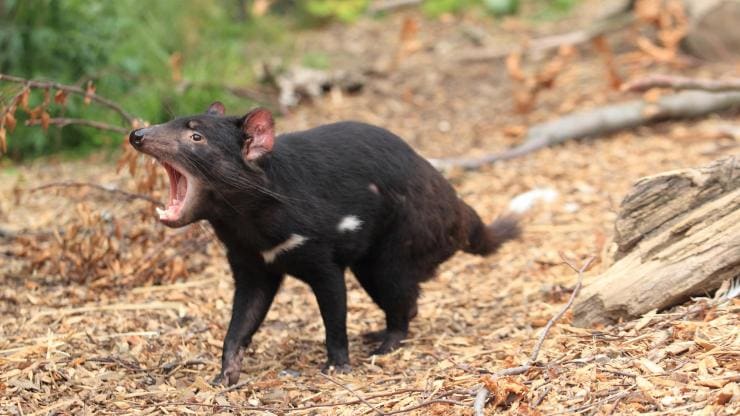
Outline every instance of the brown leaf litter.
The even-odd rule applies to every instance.
[[[597,256],[584,284],[609,266],[610,239],[620,200],[637,178],[657,172],[703,164],[736,151],[730,139],[710,133],[729,121],[717,117],[706,120],[658,125],[612,135],[598,140],[573,142],[471,172],[455,171],[448,174],[460,195],[489,220],[504,211],[512,197],[536,188],[553,188],[559,197],[526,213],[524,236],[486,259],[459,253],[440,268],[437,278],[425,284],[410,336],[402,348],[386,356],[367,356],[373,347],[362,343],[360,333],[380,328],[384,316],[349,275],[348,324],[352,373],[323,375],[317,370],[324,360],[323,329],[316,302],[307,287],[292,279],[287,280],[245,357],[241,383],[231,388],[213,388],[208,382],[219,370],[221,344],[230,314],[232,284],[222,250],[205,224],[172,231],[156,223],[152,204],[86,188],[56,188],[30,193],[25,190],[61,179],[95,183],[122,190],[136,189],[134,180],[101,158],[66,163],[38,162],[0,173],[0,229],[18,236],[0,238],[0,414],[44,415],[49,414],[253,414],[340,415],[361,414],[472,415],[475,392],[484,384],[492,393],[485,414],[537,415],[576,414],[732,415],[740,413],[740,300],[720,302],[708,294],[666,311],[653,311],[636,320],[599,328],[571,327],[569,312],[551,328],[534,365],[524,374],[496,378],[491,374],[528,361],[543,326],[566,303],[578,276],[561,262],[560,253],[573,260]],[[517,138],[505,132],[574,108],[590,107],[619,97],[603,78],[603,64],[595,53],[561,69],[556,86],[540,92],[531,114],[513,115],[509,84],[486,65],[429,65],[464,39],[456,25],[481,23],[465,17],[460,21],[422,22],[415,36],[423,47],[409,50],[392,73],[362,94],[337,101],[331,95],[302,106],[277,122],[286,131],[339,119],[359,119],[383,125],[399,133],[427,157],[483,153],[512,145]],[[404,25],[400,16],[315,34],[304,42],[344,53],[362,47],[369,60],[375,53],[394,60],[393,52],[383,51],[384,37],[398,36],[399,30],[383,30],[384,25]],[[371,39],[359,45],[341,43],[357,37]],[[430,38],[444,41],[430,48]]]

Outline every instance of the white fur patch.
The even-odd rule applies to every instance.
[[[558,192],[552,188],[536,188],[516,196],[509,202],[509,210],[515,213],[521,214],[528,211],[539,202],[549,203],[558,198]]]
[[[279,254],[284,253],[288,251],[298,247],[302,245],[307,239],[306,237],[296,234],[292,234],[287,240],[280,244],[268,250],[260,252],[262,255],[266,263],[272,263]]]
[[[343,232],[351,231],[355,231],[359,230],[363,222],[358,217],[353,215],[349,215],[344,217],[339,223],[337,227],[338,231]]]

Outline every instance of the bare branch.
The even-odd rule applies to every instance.
[[[35,81],[0,73],[0,81],[4,81],[22,84],[30,88],[51,89],[61,90],[66,92],[88,97],[92,100],[119,113],[124,120],[131,126],[138,120],[134,116],[127,112],[118,104],[108,99],[94,93],[90,94],[84,89],[80,87],[52,82]]]
[[[658,74],[631,81],[622,86],[622,91],[634,91],[638,92],[645,91],[652,88],[670,88],[676,90],[698,90],[714,92],[740,91],[740,78],[719,79],[721,80],[695,78]]]
[[[564,263],[566,264],[578,274],[578,281],[567,303],[563,306],[559,312],[548,321],[542,332],[529,360],[528,364],[532,364],[536,362],[539,353],[547,334],[556,321],[560,319],[572,305],[582,286],[582,282],[583,274],[588,268],[594,260],[594,256],[589,257],[579,270],[560,252],[560,256]]]
[[[348,386],[347,386],[336,380],[330,376],[323,373],[318,373],[323,377],[343,388],[349,392],[360,400],[369,407],[375,411],[378,415],[385,416],[386,414],[376,407],[370,403],[356,392]]]
[[[386,12],[405,7],[416,6],[422,3],[422,0],[375,0],[368,8],[368,13],[379,13]]]
[[[740,104],[740,92],[713,93],[701,91],[687,91],[663,97],[657,102],[653,103],[637,100],[608,105],[591,110],[573,113],[554,120],[532,126],[522,144],[499,153],[490,154],[475,158],[462,157],[458,158],[430,159],[430,163],[439,169],[458,167],[466,169],[477,169],[483,166],[519,157],[546,147],[562,143],[568,140],[591,137],[599,137],[622,130],[662,120],[697,117],[724,110]]]
[[[576,268],[561,252],[560,254],[561,258],[565,264],[578,273],[578,281],[568,301],[547,323],[542,331],[529,359],[524,365],[507,369],[493,373],[496,378],[505,376],[522,374],[528,371],[536,361],[542,346],[547,335],[555,322],[561,318],[572,305],[579,292],[582,285],[583,274],[591,264],[595,258],[594,256],[589,257],[586,261],[580,268]],[[485,404],[490,394],[487,388],[483,384],[476,393],[474,404],[474,411],[476,416],[483,416]]]
[[[465,403],[453,400],[445,399],[431,399],[416,405],[413,405],[406,408],[393,411],[385,413],[385,415],[393,415],[405,413],[412,411],[435,404],[446,404],[458,406],[466,406]]]
[[[484,411],[485,405],[490,394],[489,390],[482,385],[476,393],[473,407],[475,415],[478,416],[484,416]]]
[[[133,193],[113,188],[109,188],[98,184],[85,182],[57,182],[45,184],[28,190],[30,192],[35,192],[51,188],[73,188],[86,187],[113,194],[121,196],[128,200],[143,200],[156,205],[161,205],[161,203],[152,197],[145,195]]]
[[[101,130],[111,131],[124,134],[129,132],[130,130],[126,128],[113,125],[101,122],[83,119],[65,118],[52,118],[47,122],[51,125],[62,127],[70,125],[78,125],[95,128]],[[35,126],[42,125],[42,121],[37,119],[33,120],[27,120],[25,124],[29,126]]]

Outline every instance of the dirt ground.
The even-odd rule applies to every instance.
[[[436,279],[424,284],[418,313],[404,347],[387,356],[368,356],[374,346],[363,343],[360,333],[381,328],[383,314],[348,275],[351,373],[323,375],[318,370],[324,360],[323,329],[316,302],[307,286],[288,278],[246,355],[238,388],[214,388],[207,383],[219,370],[221,344],[230,315],[232,285],[222,247],[209,238],[185,249],[189,235],[210,235],[206,225],[195,225],[188,232],[168,230],[156,222],[151,203],[87,189],[51,189],[29,192],[34,187],[59,180],[88,181],[119,189],[133,189],[133,180],[102,155],[76,162],[39,161],[0,172],[0,229],[25,233],[24,239],[0,238],[0,414],[240,414],[353,415],[357,414],[472,415],[475,390],[484,382],[494,393],[485,414],[602,414],[731,415],[740,413],[740,303],[737,299],[717,306],[709,293],[670,310],[651,313],[638,320],[600,328],[571,327],[569,313],[549,332],[534,368],[525,374],[494,380],[487,374],[525,363],[546,321],[565,304],[578,278],[561,260],[560,252],[578,264],[596,255],[585,283],[608,267],[610,240],[621,199],[638,178],[667,170],[697,166],[737,153],[736,141],[719,138],[717,128],[737,121],[736,112],[699,120],[662,123],[592,140],[576,141],[474,171],[447,173],[460,195],[488,221],[505,212],[512,197],[536,188],[553,188],[559,197],[525,214],[523,236],[486,259],[460,253],[442,266]],[[461,63],[453,58],[457,51],[474,47],[465,27],[486,32],[490,43],[514,42],[522,34],[535,34],[533,27],[513,21],[494,29],[486,19],[473,17],[426,20],[412,13],[307,34],[298,45],[306,51],[329,51],[334,66],[378,65],[385,75],[371,77],[361,94],[332,94],[302,105],[277,121],[279,131],[296,130],[336,120],[355,119],[382,125],[401,135],[426,157],[474,155],[503,149],[519,142],[521,128],[573,110],[636,97],[609,88],[601,60],[585,47],[573,63],[562,70],[554,87],[541,93],[534,111],[524,116],[513,111],[513,88],[502,62]],[[84,245],[112,244],[101,276],[69,260],[75,253],[95,249]],[[418,23],[417,44],[394,65],[403,19],[410,16]],[[566,20],[537,27],[555,33],[570,30],[594,12],[585,10]],[[161,252],[168,271],[140,281],[154,252]],[[689,75],[725,75],[737,68],[701,65],[680,70]],[[675,71],[670,65],[632,64],[625,74]],[[112,235],[128,235],[113,242],[84,237],[85,230],[110,228]],[[58,268],[65,249],[69,269]],[[79,234],[80,246],[63,243]],[[66,224],[83,222],[78,232]]]

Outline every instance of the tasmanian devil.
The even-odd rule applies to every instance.
[[[275,137],[272,113],[258,108],[241,117],[224,116],[224,106],[217,101],[204,113],[132,131],[129,138],[132,147],[157,159],[166,169],[170,182],[170,196],[166,209],[158,209],[159,220],[169,227],[181,227],[199,220],[208,220],[225,247],[235,283],[232,315],[223,346],[222,370],[213,382],[235,384],[239,377],[243,352],[263,320],[286,273],[306,282],[315,293],[324,325],[328,360],[325,368],[347,369],[349,364],[346,314],[345,270],[349,267],[375,303],[385,312],[386,329],[375,334],[381,343],[374,353],[384,354],[399,346],[408,333],[409,321],[416,316],[420,282],[432,278],[438,265],[459,250],[480,255],[492,254],[502,243],[516,237],[520,231],[515,219],[505,216],[486,226],[473,209],[458,198],[451,185],[423,158],[397,136],[384,129],[357,122],[342,122]]]

